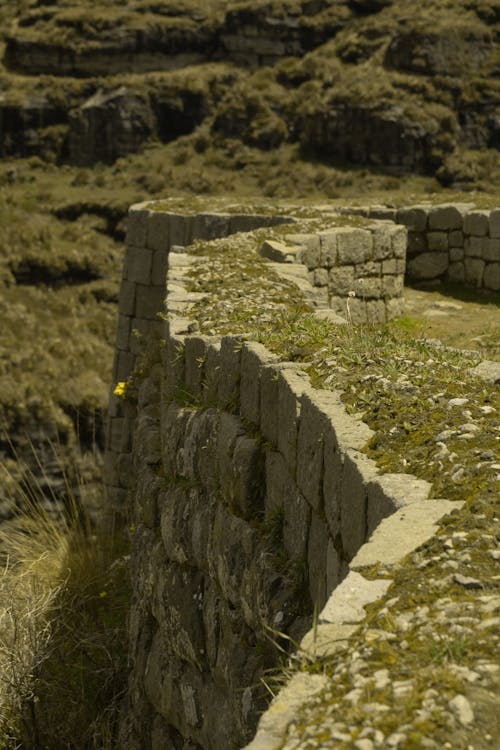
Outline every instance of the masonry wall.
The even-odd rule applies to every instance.
[[[389,220],[406,227],[408,232],[406,277],[409,282],[426,282],[440,280],[459,283],[469,287],[493,292],[500,291],[500,209],[477,210],[472,203],[435,205],[418,205],[399,208],[377,207],[354,210],[371,218]]]
[[[254,734],[258,717],[268,698],[260,680],[279,662],[278,644],[300,643],[308,649],[313,611],[323,611],[318,630],[329,631],[335,593],[343,580],[352,580],[354,562],[372,563],[363,551],[388,518],[409,507],[425,511],[430,485],[409,475],[378,475],[377,466],[360,452],[372,433],[367,426],[345,411],[337,393],[311,389],[307,376],[295,363],[281,362],[261,345],[236,336],[210,337],[199,335],[185,311],[196,296],[185,287],[190,265],[200,260],[183,250],[195,238],[206,239],[294,221],[291,217],[219,213],[182,215],[140,207],[132,209],[121,294],[115,370],[116,383],[133,376],[134,388],[111,398],[106,465],[110,502],[127,520],[131,533],[130,682],[119,745],[126,750],[241,748]],[[349,282],[364,278],[365,263],[378,264],[376,278],[383,279],[383,262],[401,259],[401,239],[405,232],[382,222],[353,233],[352,228],[334,227],[319,232],[283,231],[283,241],[260,251],[273,257],[273,268],[296,280],[324,316],[340,289],[330,277],[332,269],[359,268]],[[315,289],[312,283],[319,268],[328,272],[328,283]],[[364,583],[375,595],[388,587],[388,581]],[[449,511],[448,501],[432,501],[433,514]],[[384,317],[390,297],[380,296]],[[385,257],[376,258],[377,247],[385,247]],[[413,518],[411,537],[420,540]],[[364,315],[369,300],[361,297]],[[397,276],[392,265],[386,276]]]

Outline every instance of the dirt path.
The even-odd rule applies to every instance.
[[[467,291],[454,289],[447,289],[443,287],[426,289],[405,287],[405,316],[422,325],[424,337],[440,339],[444,344],[463,349],[478,349],[486,359],[500,361],[500,294],[484,296]]]

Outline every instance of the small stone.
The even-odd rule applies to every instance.
[[[354,744],[354,748],[356,748],[356,750],[374,750],[374,746],[373,742],[369,739],[365,738],[366,739],[361,739],[357,740]]]
[[[483,588],[482,582],[477,579],[456,573],[453,577],[454,581],[465,588],[470,589],[474,589]]]
[[[488,415],[496,412],[496,409],[493,407],[488,405],[484,405],[484,406],[479,407],[479,411],[483,414]]]
[[[400,746],[402,743],[406,742],[407,736],[402,733],[395,732],[386,739],[386,743],[388,747],[392,747],[396,748]]]
[[[489,450],[482,452],[479,456],[481,460],[488,461],[494,461],[496,458],[495,454],[493,450]]]
[[[457,406],[462,406],[468,403],[469,399],[467,398],[453,398],[448,401],[448,408],[459,407]]]
[[[449,701],[448,705],[460,723],[464,726],[471,724],[474,720],[474,714],[470,704],[466,697],[461,694]]]
[[[382,689],[386,687],[390,683],[389,670],[387,669],[380,669],[375,672],[373,676],[375,681],[375,689]]]
[[[438,442],[444,441],[451,437],[455,434],[455,431],[450,429],[445,429],[435,437],[435,441]]]
[[[494,628],[499,629],[500,627],[500,617],[490,617],[482,621],[478,626],[478,630],[486,630]]]
[[[389,706],[378,702],[373,702],[364,705],[363,710],[366,713],[374,713],[379,714],[382,712],[390,711]]]

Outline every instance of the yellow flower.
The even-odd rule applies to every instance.
[[[118,382],[113,392],[116,396],[120,397],[124,397],[126,392],[126,383],[125,381],[121,381],[119,382]]]
[[[104,590],[99,593],[99,598],[106,598],[108,594],[107,595],[107,591]]]

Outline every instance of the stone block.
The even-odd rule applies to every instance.
[[[302,245],[296,256],[298,261],[306,266],[310,270],[316,269],[321,263],[320,241],[318,236],[314,238],[317,239],[317,243],[309,241],[306,245]]]
[[[130,208],[127,217],[126,244],[137,247],[146,247],[148,220],[151,212],[148,210],[142,207],[145,204],[137,204]]]
[[[347,560],[351,559],[365,540],[367,535],[367,484],[374,479],[377,474],[377,470],[374,462],[368,459],[362,454],[356,451],[348,450],[345,454],[342,473],[340,519],[342,544]]]
[[[144,248],[129,245],[127,248],[127,280],[136,283],[140,283],[145,285],[149,285],[151,281],[152,260],[153,254],[151,250]]]
[[[490,211],[489,220],[489,236],[492,238],[500,238],[500,209],[494,209]]]
[[[163,212],[164,221],[168,221],[169,247],[176,246],[180,246],[184,247],[188,245],[190,241],[191,227],[191,217],[179,214],[168,212]]]
[[[366,321],[370,324],[380,324],[386,322],[386,307],[384,299],[369,299],[365,301]]]
[[[321,249],[320,254],[320,265],[325,268],[329,268],[336,265],[338,256],[337,247],[338,230],[327,230],[319,233],[320,245]]]
[[[387,259],[383,261],[382,260],[381,269],[383,275],[390,274],[394,275],[394,274],[398,273],[398,260],[394,258],[395,259]]]
[[[262,227],[267,227],[272,225],[271,218],[270,216],[254,214],[232,214],[230,217],[229,230],[229,234],[240,232],[250,232]]]
[[[400,316],[404,313],[404,297],[393,297],[385,300],[386,316],[386,322]]]
[[[278,242],[273,240],[266,240],[260,245],[259,252],[261,256],[275,262],[282,263],[291,263],[295,261],[300,248],[297,246],[290,246],[282,242]]]
[[[404,287],[404,281],[403,276],[399,275],[395,276],[388,275],[383,278],[382,283],[382,293],[385,298],[397,297],[401,297],[403,293]]]
[[[446,231],[453,230],[461,230],[463,226],[464,214],[468,206],[452,205],[432,206],[429,211],[428,225],[430,230]]]
[[[327,550],[329,538],[327,523],[314,511],[312,513],[309,532],[307,557],[308,561],[308,568],[309,590],[312,603],[318,610],[322,608],[326,600],[326,574]]]
[[[450,261],[451,263],[463,260],[465,253],[463,247],[450,247],[449,254]]]
[[[409,474],[392,474],[388,473],[380,476],[375,479],[370,480],[367,486],[367,535],[370,536],[383,518],[390,515],[400,508],[412,502],[425,500],[429,497],[431,486],[427,481],[419,479]]]
[[[353,289],[353,285],[355,281],[355,266],[338,266],[331,269],[329,273],[329,291],[330,295],[339,296],[346,296]]]
[[[463,507],[463,502],[456,502],[440,499],[418,500],[401,508],[388,517],[384,518],[374,532],[367,543],[363,545],[351,562],[350,569],[356,571],[376,564],[389,565],[395,564],[434,536],[438,530],[438,521],[446,515]]]
[[[369,230],[372,236],[373,250],[373,260],[382,260],[393,257],[392,245],[390,232],[391,226],[390,224],[379,224],[370,225]]]
[[[448,233],[444,232],[432,231],[433,232],[428,232],[427,237],[428,247],[429,251],[443,252],[448,250]]]
[[[265,466],[264,455],[256,440],[245,435],[237,438],[235,444],[232,458],[233,478],[231,497],[231,501],[245,519],[251,519],[257,516],[261,517],[264,506],[265,488]]]
[[[484,271],[483,282],[484,287],[489,290],[496,291],[500,290],[500,263],[488,263],[485,267]]]
[[[297,439],[300,410],[300,400],[304,392],[311,390],[309,379],[305,372],[298,371],[296,367],[280,369],[278,380],[278,421],[279,425],[278,448],[286,462],[292,477],[296,476],[297,446]]]
[[[220,341],[213,337],[209,339],[207,337],[207,342],[205,358],[204,377],[202,384],[202,397],[204,405],[209,406],[215,406],[217,402],[219,382],[220,360]]]
[[[485,263],[482,259],[466,257],[464,262],[465,268],[465,281],[470,284],[472,284],[479,289],[483,284],[483,276],[485,268]]]
[[[375,433],[368,426],[359,419],[347,413],[339,395],[332,391],[315,389],[311,392],[314,402],[321,411],[326,421],[325,434],[333,433],[333,445],[336,451],[344,454],[348,449],[361,450]]]
[[[471,236],[465,238],[464,243],[465,256],[482,258],[484,249],[486,249],[488,245],[488,239],[481,237]]]
[[[153,253],[151,277],[152,284],[166,288],[167,278],[168,256],[166,251],[158,250]]]
[[[297,672],[277,694],[270,706],[261,716],[255,737],[245,746],[244,750],[274,750],[282,744],[289,725],[296,720],[297,714],[305,703],[329,686],[329,679],[323,675],[310,674],[303,672]],[[344,633],[343,638],[347,638]]]
[[[131,316],[135,314],[135,292],[136,284],[126,280],[122,280],[121,285],[119,299],[119,312],[124,315]]]
[[[207,337],[193,335],[185,337],[184,351],[185,363],[184,380],[185,390],[196,399],[201,399],[205,374],[205,363],[208,341]]]
[[[406,258],[408,241],[408,234],[406,228],[397,225],[390,227],[389,231],[391,238],[391,246],[392,254],[395,258],[404,259]]]
[[[300,651],[315,659],[322,657],[331,656],[340,650],[345,648],[347,644],[347,639],[353,634],[356,629],[356,625],[337,625],[329,624],[320,624],[313,628],[305,635],[300,644]],[[275,750],[276,745],[262,750]],[[282,750],[292,750],[292,747],[286,747]]]
[[[399,208],[397,212],[396,219],[398,224],[402,224],[411,232],[424,232],[427,228],[427,219],[429,212],[429,208],[426,206],[407,206],[409,207]]]
[[[385,206],[373,206],[369,208],[368,214],[369,218],[378,220],[395,222],[397,219],[397,210],[393,208],[389,208]]]
[[[168,251],[170,245],[169,230],[170,219],[168,214],[160,211],[151,211],[147,223],[147,233],[146,246],[153,251],[161,251],[165,253]]]
[[[422,253],[426,252],[428,250],[427,235],[423,233],[409,232],[408,235],[407,248],[407,252],[408,258],[411,258]]]
[[[129,421],[123,417],[116,417],[109,420],[109,429],[108,446],[110,450],[117,453],[130,452],[132,447]]]
[[[325,429],[324,442],[323,494],[325,516],[327,521],[331,538],[335,539],[340,532],[340,512],[342,480],[342,473],[344,461],[344,453],[340,450],[334,430],[333,426],[330,422]]]
[[[311,515],[311,508],[307,501],[298,490],[291,495],[288,495],[285,499],[284,508],[283,531],[283,544],[289,560],[304,563],[307,559],[307,547]]]
[[[359,264],[355,266],[355,272],[356,278],[367,277],[373,277],[377,278],[381,276],[382,272],[382,264],[392,262],[394,265],[400,261],[395,260],[391,261],[386,260],[382,262],[378,261],[368,261],[365,263]]]
[[[239,418],[234,415],[223,412],[220,414],[217,438],[217,471],[223,496],[228,500],[232,497],[234,476],[232,459],[235,445],[238,439],[245,436],[245,430]]]
[[[488,238],[483,241],[483,247],[482,258],[485,260],[495,262],[500,262],[500,239],[492,238]],[[500,216],[500,209],[499,214]]]
[[[391,579],[369,580],[354,571],[350,571],[346,578],[340,583],[330,596],[319,616],[319,623],[344,624],[353,624],[362,622],[366,616],[365,606],[375,602],[385,594],[392,583]]]
[[[243,340],[241,337],[233,336],[224,336],[221,341],[220,358],[219,384],[218,391],[218,404],[220,408],[234,413],[238,413],[239,407],[239,400],[241,352]]]
[[[132,371],[135,358],[131,352],[125,351],[119,351],[115,362],[116,368],[114,380],[117,381],[125,381],[130,375]]]
[[[343,228],[338,230],[337,241],[338,262],[343,265],[350,264],[355,264],[364,262],[372,257],[372,252],[373,244],[371,232],[363,229],[353,228]]]
[[[328,271],[324,268],[321,268],[314,270],[313,275],[313,282],[312,282],[314,286],[319,287],[328,286],[329,280],[329,275]]]
[[[463,261],[456,261],[450,263],[447,273],[446,277],[449,281],[457,283],[461,283],[465,281],[465,267]]]
[[[428,280],[440,277],[446,272],[449,263],[448,252],[426,252],[410,260],[407,265],[407,270],[408,278],[414,280]]]
[[[463,248],[464,244],[464,236],[463,231],[459,230],[454,230],[449,232],[449,246],[456,248]]]
[[[464,218],[464,235],[487,236],[489,230],[490,218],[490,212],[488,211],[475,210],[468,212]]]
[[[323,481],[323,438],[325,430],[326,416],[316,401],[314,390],[310,392],[305,392],[302,396],[300,418],[297,440],[297,485],[300,491],[316,512],[322,509],[323,499],[322,495]]]
[[[135,317],[149,320],[157,320],[159,313],[163,312],[165,296],[165,291],[163,287],[156,286],[156,287],[137,284],[136,287]]]
[[[185,336],[170,335],[167,341],[167,345],[163,354],[164,375],[161,386],[161,391],[162,401],[167,403],[179,396],[179,391],[184,390],[184,383],[185,361],[184,355],[185,341]]]
[[[329,537],[327,546],[326,567],[326,595],[328,598],[340,581],[342,573],[341,572],[342,567],[341,554],[336,548],[332,539]]]
[[[378,299],[382,293],[382,279],[373,277],[362,277],[354,280],[352,288],[357,297],[374,299]]]
[[[260,431],[264,439],[274,446],[278,446],[279,426],[279,371],[278,367],[270,365],[261,367],[260,384]]]
[[[131,318],[125,315],[119,314],[118,325],[117,330],[116,347],[120,350],[129,350],[129,341],[131,329]]]
[[[257,426],[260,424],[260,382],[261,372],[263,364],[275,360],[263,345],[255,342],[244,341],[242,345],[241,356],[240,404],[240,413],[241,417]]]
[[[192,239],[211,240],[229,236],[230,231],[230,216],[226,214],[212,213],[202,213],[195,216],[193,220],[193,226]]]
[[[287,467],[286,463],[282,455],[278,451],[272,450],[267,450],[265,454],[265,485],[266,489],[265,502],[265,516],[267,520],[272,519],[276,519],[283,514],[285,501],[296,489]]]

